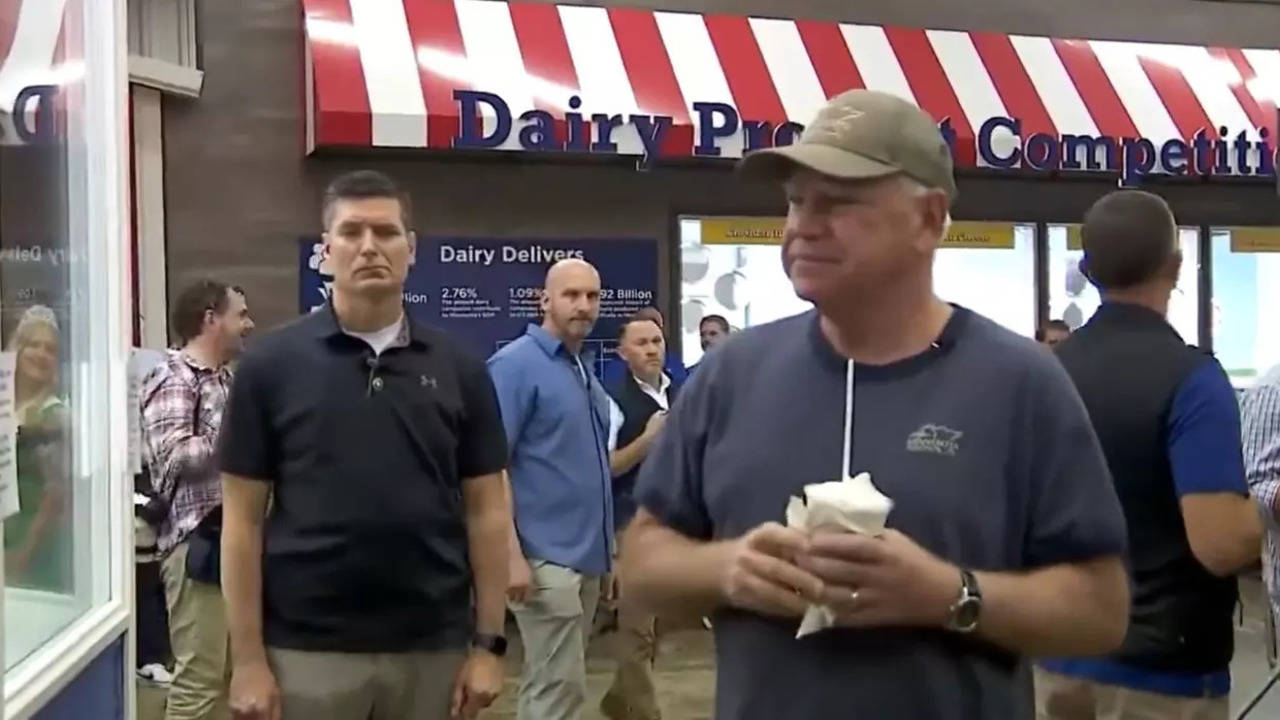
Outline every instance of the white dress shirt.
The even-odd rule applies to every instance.
[[[632,376],[643,392],[654,400],[665,413],[670,410],[668,391],[671,386],[671,379],[664,373],[660,373],[658,388],[653,386],[637,377],[633,374]],[[610,418],[608,448],[609,452],[617,451],[617,440],[624,418],[622,410],[610,396]]]

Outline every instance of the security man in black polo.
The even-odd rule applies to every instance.
[[[408,228],[409,202],[390,179],[378,173],[358,172],[335,179],[324,197],[325,255],[335,281],[330,305],[261,339],[243,358],[230,397],[220,447],[224,489],[223,580],[231,638],[233,718],[249,720],[429,720],[476,716],[501,690],[509,512],[502,476],[507,450],[495,392],[484,365],[446,334],[421,326],[406,316],[400,299],[417,240]]]
[[[651,444],[658,435],[676,394],[676,387],[665,371],[665,342],[662,329],[648,314],[636,313],[621,327],[618,352],[627,364],[627,371],[609,390],[617,411],[611,419],[610,465],[613,476],[615,521],[619,533],[634,516],[636,508],[633,492],[639,470]],[[612,720],[658,720],[660,714],[650,670],[656,653],[656,620],[629,600],[624,588],[619,590],[617,660],[618,664],[613,684],[602,700],[601,711]]]
[[[1173,717],[1212,720],[1227,719],[1233,639],[1232,616],[1237,597],[1236,573],[1259,557],[1261,525],[1257,509],[1249,497],[1244,474],[1238,404],[1227,374],[1212,356],[1186,344],[1165,318],[1182,262],[1174,217],[1160,196],[1124,189],[1103,197],[1088,211],[1082,230],[1085,275],[1098,287],[1104,301],[1093,317],[1055,350],[1086,406],[1102,447],[1128,524],[1128,565],[1133,583],[1130,625],[1122,648],[1107,658],[1045,659],[1036,677],[1038,717],[1048,720],[1069,720],[1080,717]]]

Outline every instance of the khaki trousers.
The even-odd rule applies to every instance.
[[[165,720],[227,720],[229,713],[227,698],[230,670],[228,632],[224,602],[220,587],[191,580],[186,571],[187,546],[185,542],[174,548],[162,562],[161,573],[169,618],[170,641],[176,663],[173,681],[168,694]]]
[[[466,657],[466,650],[389,654],[357,654],[302,651],[268,648],[268,660],[280,689],[282,701],[282,720],[449,720],[453,686]]]
[[[1192,698],[1171,696],[1097,683],[1089,680],[1071,677],[1035,668],[1036,720],[1226,720],[1229,716],[1227,697],[1209,698]]]
[[[601,582],[599,577],[583,575],[574,570],[539,560],[530,562],[533,572],[529,595],[525,602],[510,605],[520,630],[525,657],[517,709],[517,720],[581,720],[586,702],[586,668],[585,655],[591,627],[600,596]]]
[[[601,708],[611,720],[657,720],[661,717],[652,676],[652,669],[656,656],[657,635],[656,618],[639,607],[624,590],[618,602],[618,629],[615,647],[617,666],[612,685],[601,703]]]

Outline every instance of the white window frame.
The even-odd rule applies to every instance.
[[[128,473],[127,392],[127,363],[132,329],[130,283],[126,97],[127,91],[125,0],[96,0],[83,3],[87,186],[87,261],[93,269],[82,307],[93,314],[90,347],[108,349],[107,367],[90,369],[102,381],[89,383],[85,399],[104,421],[93,431],[77,435],[86,446],[75,452],[88,452],[95,468],[105,468],[108,504],[90,507],[91,528],[105,530],[108,537],[94,536],[93,542],[108,541],[108,572],[94,576],[94,598],[106,590],[107,602],[94,605],[5,674],[4,711],[5,720],[26,720],[66,687],[115,640],[125,636],[122,687],[125,718],[134,717],[133,644],[128,639],[133,607],[132,480]]]

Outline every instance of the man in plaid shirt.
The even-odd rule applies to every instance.
[[[1252,388],[1245,393],[1241,407],[1243,449],[1247,477],[1251,493],[1262,507],[1266,521],[1262,575],[1268,589],[1273,613],[1280,620],[1280,366],[1276,366],[1258,380]]]
[[[191,578],[188,572],[188,540],[199,527],[217,522],[222,501],[221,486],[213,457],[231,376],[228,364],[243,350],[243,338],[253,327],[242,290],[213,280],[199,280],[181,293],[172,313],[172,324],[181,346],[143,380],[142,402],[144,451],[155,491],[168,505],[168,513],[161,525],[158,541],[171,638],[176,667],[166,709],[166,720],[201,720],[227,717],[226,695],[228,666],[227,629],[223,600],[219,586]]]

